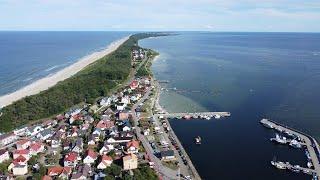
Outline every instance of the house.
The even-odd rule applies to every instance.
[[[18,176],[27,174],[28,172],[28,166],[26,165],[22,165],[17,163],[17,165],[16,163],[12,169],[12,172],[14,176]]]
[[[69,153],[65,155],[64,160],[64,166],[67,167],[74,167],[77,165],[78,157],[79,159],[78,155],[79,157],[78,153],[74,152],[69,152]]]
[[[161,160],[164,161],[171,161],[176,160],[176,158],[174,154],[174,151],[172,150],[165,150],[167,151],[163,151],[159,152],[161,153]]]
[[[126,104],[130,104],[130,98],[127,96],[125,96],[121,98],[121,103]]]
[[[81,130],[88,130],[90,126],[90,124],[88,123],[86,123],[82,125]]]
[[[47,120],[42,123],[42,127],[46,129],[50,128],[56,125],[57,123],[57,121],[55,120]]]
[[[39,153],[44,152],[45,149],[43,144],[40,142],[35,142],[31,143],[29,150],[30,148],[30,154],[33,155],[37,155]]]
[[[133,141],[127,142],[126,147],[127,153],[138,153],[139,147],[139,141],[135,140],[131,140]]]
[[[51,136],[51,147],[54,148],[59,148],[61,144],[61,140],[63,136],[64,134],[65,136],[65,133],[61,133],[59,130],[52,138]]]
[[[71,145],[70,141],[66,140],[67,141],[64,141],[62,146],[63,148],[63,150],[69,150],[70,148],[70,143]]]
[[[19,156],[23,156],[27,161],[30,159],[30,151],[28,149],[24,149],[22,150],[15,150],[13,153],[13,159],[17,159]]]
[[[129,170],[136,169],[138,166],[138,159],[136,155],[134,154],[129,154],[131,155],[124,156],[123,159],[123,169],[125,170]]]
[[[97,158],[98,154],[94,151],[91,149],[89,149],[86,154],[86,156],[83,160],[83,163],[87,164],[91,164],[94,163]]]
[[[138,88],[139,84],[140,83],[136,80],[133,80],[130,84],[130,88],[133,90],[137,88]]]
[[[111,143],[109,144],[116,143],[124,143],[128,142],[132,140],[132,137],[111,137],[107,139],[107,143]]]
[[[94,135],[90,135],[92,136],[89,136],[88,141],[88,145],[95,145],[95,139]]]
[[[81,114],[77,114],[72,116],[69,118],[69,124],[72,124],[76,122],[77,121],[82,121],[82,117]]]
[[[111,103],[111,98],[105,97],[106,98],[102,98],[100,102],[100,106],[109,106]]]
[[[116,105],[116,107],[118,111],[122,111],[125,110],[125,109],[127,105],[128,104],[122,103],[120,103]]]
[[[40,125],[36,125],[34,126],[28,127],[27,131],[26,131],[28,136],[34,136],[40,132],[44,130],[43,129]]]
[[[92,134],[96,134],[100,136],[101,132],[101,129],[97,128],[95,128],[93,132],[92,133]]]
[[[78,173],[73,174],[71,178],[71,180],[85,180],[90,178],[88,178],[92,172],[91,168],[88,164],[84,164],[84,165],[79,166],[76,171]]]
[[[9,153],[8,150],[4,149],[1,149],[0,152],[0,163],[1,163],[10,159]]]
[[[119,112],[118,116],[119,120],[127,120],[129,117],[129,113],[125,112]]]
[[[47,171],[47,175],[50,176],[60,176],[60,177],[64,174],[68,177],[71,173],[72,172],[72,168],[70,167],[63,167],[59,166],[55,166],[53,167],[49,167]]]
[[[109,153],[111,150],[114,150],[114,145],[113,144],[105,143],[103,147],[99,150],[99,154],[101,155]]]
[[[27,131],[28,127],[21,127],[23,128],[15,129],[13,132],[14,134],[18,136],[25,136]]]
[[[150,135],[150,129],[148,128],[149,129],[145,129],[143,132],[144,136],[146,136]]]
[[[2,147],[14,142],[18,139],[18,136],[13,133],[7,133],[9,134],[4,134],[0,135],[0,147]]]
[[[76,115],[80,113],[82,109],[69,109],[71,110],[66,113],[65,114],[65,118],[68,118],[72,116]]]
[[[84,121],[88,124],[90,124],[94,122],[94,118],[92,116],[88,115],[87,114],[84,118]]]
[[[51,137],[52,135],[53,137],[54,132],[50,129],[46,129],[42,131],[36,136],[39,138],[43,141],[44,141]]]
[[[126,132],[131,131],[131,126],[127,125],[126,125],[122,127],[122,131]]]
[[[29,139],[21,139],[23,140],[19,140],[16,144],[17,151],[18,150],[26,149],[30,146],[30,142],[31,143]]]
[[[72,150],[73,151],[79,153],[81,153],[83,150],[83,142],[82,138],[78,138],[76,141],[75,145]]]
[[[101,160],[97,167],[99,169],[105,169],[111,165],[113,161],[113,160],[110,156],[104,155],[101,157]]]

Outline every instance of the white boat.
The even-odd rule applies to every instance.
[[[313,166],[312,162],[308,161],[307,163],[307,167],[310,168]]]
[[[276,162],[277,161],[271,161],[271,164],[277,168],[280,169],[286,169],[286,164],[285,163],[280,161]]]
[[[291,140],[289,144],[291,147],[297,148],[301,148],[302,147],[301,142],[300,144],[297,140],[293,139],[295,140]]]
[[[214,117],[216,119],[220,119],[222,117],[218,114],[215,114]]]
[[[197,144],[201,144],[201,137],[199,136],[198,135],[195,139],[195,143]]]
[[[277,142],[281,144],[286,144],[287,142],[287,141],[286,137],[281,136],[278,134],[277,133],[275,138],[272,138],[269,140]]]

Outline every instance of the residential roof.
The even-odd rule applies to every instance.
[[[7,133],[9,134],[4,134],[0,135],[0,140],[3,140],[11,136],[15,136],[15,134],[13,133]]]
[[[35,142],[30,145],[30,149],[34,151],[38,151],[42,146],[42,143],[40,142]]]
[[[111,157],[107,155],[103,155],[101,160],[104,161],[112,161],[113,160],[112,157]]]
[[[133,159],[137,159],[137,156],[135,154],[131,154],[123,157],[123,161],[127,161]]]
[[[53,179],[49,176],[46,175],[42,177],[42,180],[51,180]]]
[[[75,152],[70,152],[65,156],[64,160],[67,161],[76,161],[78,156],[79,155]]]
[[[87,152],[87,156],[89,156],[93,159],[96,159],[98,155],[96,152],[91,149],[90,148]]]
[[[30,151],[27,149],[23,149],[21,150],[16,150],[12,153],[15,154],[29,154]]]
[[[20,140],[15,144],[19,145],[23,145],[30,142],[30,140],[28,139],[24,139]]]
[[[135,140],[130,140],[132,141],[127,142],[126,147],[128,148],[133,146],[134,147],[138,149],[139,147],[139,141]]]

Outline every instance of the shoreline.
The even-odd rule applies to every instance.
[[[8,94],[0,96],[0,108],[7,106],[19,100],[28,96],[34,95],[46,90],[60,82],[71,77],[91,64],[109,54],[113,52],[121,46],[124,42],[128,40],[130,36],[125,37],[117,40],[111,43],[104,49],[100,51],[97,51],[84,57],[80,58],[72,64],[51,75],[42,78],[18,90]]]

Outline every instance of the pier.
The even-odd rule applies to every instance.
[[[156,116],[166,118],[181,118],[186,117],[190,118],[213,117],[217,118],[218,117],[227,117],[231,116],[231,113],[229,112],[194,112],[192,113],[186,112],[184,113],[172,113],[156,114]]]
[[[260,122],[267,127],[271,128],[283,133],[288,133],[298,137],[302,140],[301,141],[306,148],[306,152],[307,150],[310,156],[310,159],[313,165],[314,169],[309,169],[307,167],[304,172],[307,170],[310,170],[310,172],[315,173],[318,178],[320,178],[320,169],[319,152],[318,150],[319,146],[315,139],[308,135],[304,133],[289,127],[281,125],[282,124],[266,119],[262,119]],[[290,164],[287,164],[286,168],[290,168]],[[302,169],[300,170],[304,170],[305,169]]]

